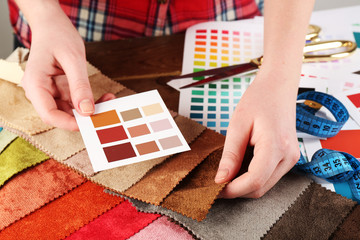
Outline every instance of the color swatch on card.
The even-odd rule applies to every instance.
[[[262,55],[262,45],[263,39],[262,32],[262,28],[255,24],[244,25],[237,21],[238,25],[231,23],[211,23],[199,24],[187,30],[182,73],[196,72],[208,69],[227,66],[247,62]],[[244,92],[254,78],[254,74],[245,76],[236,76],[202,86],[181,90],[180,97],[179,113],[195,120],[201,124],[225,135],[229,124],[230,118],[236,106]],[[200,80],[204,77],[195,77],[194,80]]]
[[[156,158],[184,151],[189,150],[189,147],[157,91],[151,91],[125,97],[102,103],[96,105],[95,114],[89,117],[85,117],[78,115],[75,111],[75,116],[77,121],[91,162],[95,171],[99,171],[138,162]]]

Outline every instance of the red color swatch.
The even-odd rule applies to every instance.
[[[115,127],[99,130],[96,131],[99,139],[102,145],[103,144],[118,141],[123,140],[128,138],[124,129],[123,126],[119,126]]]
[[[11,240],[15,239],[19,240],[38,239],[45,239],[49,240],[54,239],[62,239],[74,232],[85,225],[92,221],[100,215],[119,204],[123,199],[119,197],[110,195],[103,192],[103,188],[91,182],[86,182],[67,194],[59,198],[48,204],[31,214],[14,223],[0,232],[0,239],[5,240]]]
[[[128,201],[124,201],[124,202],[112,209],[71,235],[71,236],[67,238],[68,240],[97,239],[104,239],[104,235],[107,239],[127,239],[135,234],[161,216],[158,214],[154,214],[138,212]]]
[[[122,144],[107,147],[103,148],[105,154],[107,158],[108,162],[112,162],[129,158],[137,156],[130,142]]]
[[[359,145],[360,141],[360,130],[342,130],[335,136],[326,140],[320,140],[322,147],[325,148],[340,151],[346,152],[352,155],[356,158],[360,158],[360,149]]]
[[[350,95],[347,96],[352,103],[358,108],[360,108],[360,93],[356,94]]]

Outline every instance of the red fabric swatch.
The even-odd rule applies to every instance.
[[[81,240],[85,239],[89,240],[94,239],[94,240],[109,239],[127,239],[135,234],[161,216],[162,215],[146,213],[138,212],[128,201],[124,201],[124,202],[112,209],[71,235],[67,240]]]
[[[91,182],[87,181],[67,194],[46,205],[33,213],[18,221],[6,228],[0,232],[0,239],[4,240],[11,239],[23,240],[36,239],[62,239],[69,235],[123,201],[123,199],[119,197],[110,195],[103,192],[103,188]]]
[[[50,159],[13,177],[8,183],[4,185],[0,191],[0,231],[9,225],[43,206],[47,203],[64,194],[86,181],[86,180],[74,171],[57,162],[54,160]]]

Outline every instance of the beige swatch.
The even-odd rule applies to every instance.
[[[158,158],[151,160],[129,165],[107,170],[101,172],[96,174],[91,180],[103,186],[111,189],[117,192],[122,192],[126,190],[143,178],[148,171],[168,158],[169,156]],[[174,120],[188,143],[190,143],[200,135],[205,129],[205,127],[188,118],[178,115]]]
[[[24,91],[22,88],[15,85],[14,84],[0,79],[0,100],[1,104],[0,109],[0,120],[4,125],[21,131],[27,134],[27,135],[31,135],[49,130],[53,128],[52,126],[46,124],[41,120],[39,116],[30,102],[26,99]]]
[[[63,161],[79,152],[85,148],[80,132],[74,132],[61,129],[55,128],[49,131],[34,135],[28,135],[18,130],[9,128],[8,130],[24,138],[41,150],[47,154],[52,158],[58,161]]]
[[[79,172],[89,178],[90,177],[95,175],[95,173],[92,166],[86,149],[83,150],[67,159],[63,162],[65,164],[71,168]]]
[[[149,171],[144,178],[123,193],[127,197],[138,199],[142,201],[154,204],[159,205],[163,200],[179,183],[183,179],[199,164],[211,153],[215,150],[223,146],[225,139],[225,137],[209,129],[207,129],[190,145],[191,151],[184,152],[173,156],[166,161]]]
[[[11,62],[0,59],[0,78],[18,85],[19,84],[21,83],[21,80],[24,74],[23,70],[22,70],[20,65],[16,62]]]

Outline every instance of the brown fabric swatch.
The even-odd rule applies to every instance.
[[[131,95],[136,94],[136,92],[128,88],[124,87],[123,89],[116,94],[114,95],[118,98]]]
[[[291,173],[288,173],[269,191],[262,197],[258,199],[220,199],[216,200],[205,219],[200,222],[184,216],[178,213],[162,207],[149,204],[133,199],[129,199],[137,208],[139,211],[162,214],[170,217],[192,232],[193,235],[200,239],[209,240],[223,240],[236,239],[257,240],[261,238],[279,218],[294,202],[299,196],[309,185],[311,181],[309,178]],[[281,239],[290,239],[282,237]]]
[[[58,197],[68,192],[85,181],[85,179],[78,174],[57,162],[51,159],[41,164],[29,169],[21,174],[17,175],[0,190],[0,231],[7,226],[32,212]]]
[[[136,184],[124,192],[124,195],[133,198],[157,205],[159,205],[168,194],[177,186],[180,181],[212,152],[217,149],[223,146],[225,137],[207,128],[190,146],[191,150],[180,154],[175,155],[166,161],[149,171],[145,177],[143,178]]]
[[[216,150],[212,153],[189,174],[163,201],[161,205],[163,207],[174,211],[199,221],[204,219],[220,191],[224,188],[226,184],[216,184],[214,180],[217,172],[218,167],[222,154],[223,148]]]
[[[166,156],[164,157],[158,158],[146,161],[124,166],[112,169],[106,170],[96,174],[96,175],[90,179],[103,186],[111,189],[117,192],[122,192],[126,190],[136,183],[151,169],[162,162],[170,156]],[[178,115],[174,120],[182,133],[187,142],[190,143],[200,135],[205,129],[205,127],[188,118]],[[116,181],[113,180],[116,179]]]
[[[317,239],[315,240],[329,239],[330,236],[346,217],[356,204],[357,203],[328,190],[313,182],[308,189],[299,197],[288,211],[284,213],[263,239],[265,240],[280,239]]]
[[[1,104],[0,109],[0,121],[6,126],[17,129],[29,135],[38,133],[46,131],[53,128],[52,126],[46,124],[41,120],[31,103],[26,99],[24,90],[16,85],[12,83],[0,79],[0,100]]]
[[[87,177],[89,177],[94,176],[95,172],[94,171],[91,163],[86,149],[85,149],[62,162],[71,168],[79,172]]]
[[[126,87],[114,81],[102,74],[102,73],[99,72],[89,77],[89,82],[90,82],[93,93],[94,99],[96,100],[100,98],[103,94],[107,93],[111,93],[116,94],[123,90]]]
[[[340,240],[344,239],[351,240],[358,240],[360,237],[360,207],[358,204],[353,210],[334,233],[333,232],[333,236],[329,239],[336,240]]]

